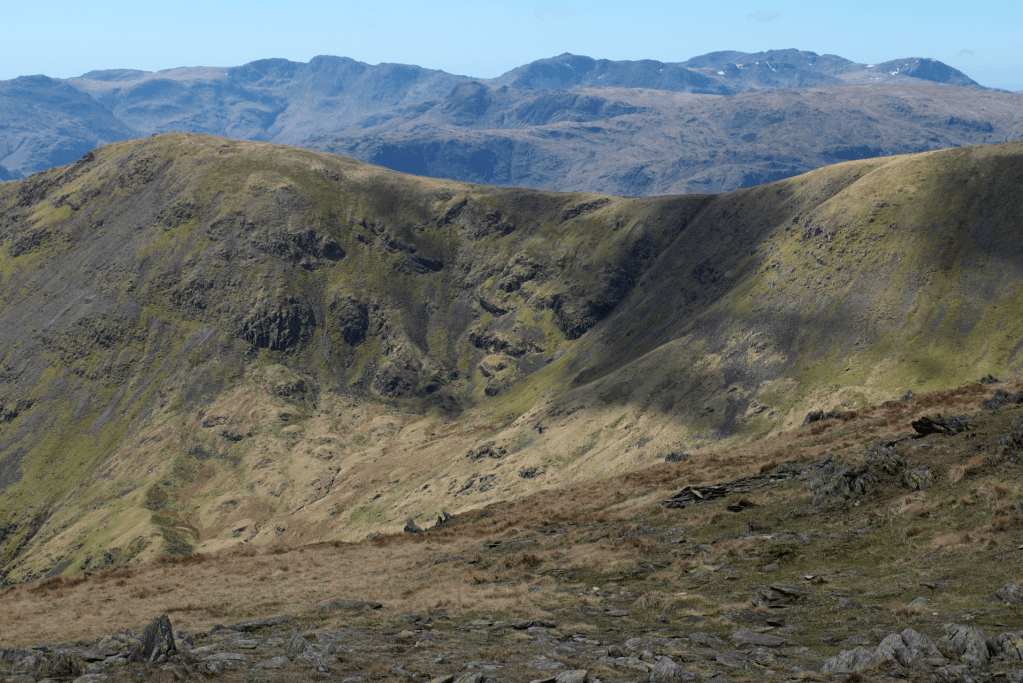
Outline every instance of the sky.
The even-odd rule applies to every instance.
[[[549,0],[444,0],[383,0],[375,2],[248,0],[179,0],[173,3],[112,0],[11,1],[0,15],[0,81],[36,73],[64,79],[96,69],[127,68],[155,71],[184,66],[236,66],[259,59],[276,57],[305,62],[317,55],[340,55],[372,64],[384,62],[406,63],[479,78],[494,77],[522,64],[567,52],[605,59],[650,59],[672,63],[717,50],[758,51],[791,48],[838,55],[857,62],[876,63],[898,58],[929,57],[947,63],[987,86],[1023,91],[1023,2],[874,1],[836,3],[766,0],[752,2],[667,0]]]

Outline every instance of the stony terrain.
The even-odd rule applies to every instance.
[[[1023,681],[1023,591],[1018,557],[1022,551],[1023,379],[1006,384],[990,378],[958,389],[895,399],[862,410],[809,414],[804,425],[739,449],[690,455],[604,483],[578,485],[438,521],[431,530],[378,537],[355,545],[325,544],[258,552],[253,548],[134,565],[8,587],[0,596],[0,615],[6,625],[0,643],[0,675],[20,683],[43,680],[109,681],[148,680],[305,681],[604,681],[925,681],[950,683]],[[255,593],[278,597],[281,611],[268,614]],[[279,585],[259,588],[262,574]],[[68,612],[82,616],[76,623],[59,618]]]
[[[486,184],[631,195],[725,191],[798,174],[837,161],[1020,139],[1020,95],[986,90],[960,72],[932,59],[904,59],[869,65],[798,50],[777,50],[759,53],[717,52],[676,63],[604,60],[568,54],[523,65],[495,79],[477,79],[409,65],[369,65],[343,57],[318,56],[306,64],[271,58],[232,68],[176,68],[155,73],[126,69],[95,71],[65,81],[34,75],[0,83],[0,182],[64,164],[105,143],[162,132],[183,131],[274,142],[345,154],[396,170]]]

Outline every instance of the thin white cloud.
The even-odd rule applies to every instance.
[[[968,49],[962,49],[957,55],[961,57],[966,56],[974,56],[975,54],[974,50]]]
[[[778,20],[780,16],[778,12],[770,10],[762,10],[757,12],[748,14],[747,17],[749,20],[759,24],[764,24]]]
[[[378,26],[369,15],[354,15],[348,14],[347,18],[350,22],[368,29],[374,29]]]
[[[575,12],[575,8],[570,6],[560,5],[535,4],[530,7],[535,15],[539,20],[552,19],[560,19],[572,16]]]

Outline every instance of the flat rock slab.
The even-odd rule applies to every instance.
[[[277,616],[238,623],[230,627],[232,630],[248,632],[255,631],[262,628],[268,628],[281,625],[292,620],[294,617],[290,615]]]
[[[555,678],[555,683],[586,683],[587,679],[587,670],[570,670],[559,673]]]
[[[326,602],[316,603],[317,607],[322,610],[358,610],[362,609],[371,610],[381,609],[383,606],[381,603],[373,601],[365,601],[341,599]]]
[[[741,629],[732,634],[732,640],[738,645],[751,645],[765,647],[782,647],[790,644],[790,641],[780,637],[764,633],[756,633],[745,629]]]
[[[261,669],[278,669],[282,668],[288,664],[290,660],[285,656],[278,656],[262,661],[254,665],[254,668]]]

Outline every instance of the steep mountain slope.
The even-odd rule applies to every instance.
[[[919,83],[753,91],[726,97],[619,88],[546,91],[513,90],[468,83],[457,86],[446,98],[424,111],[416,110],[376,126],[311,138],[302,146],[350,156],[405,172],[491,184],[572,191],[576,189],[641,196],[673,193],[720,192],[792,176],[839,161],[1023,139],[1023,95],[980,91],[971,88]]]
[[[843,163],[794,178],[728,194],[637,199],[491,188],[405,176],[326,154],[196,135],[170,134],[103,147],[77,163],[0,187],[0,558],[7,580],[237,544],[346,539],[532,491],[626,471],[680,450],[737,443],[799,422],[808,409],[862,405],[906,392],[960,385],[983,374],[1019,372],[1023,246],[1019,239],[1023,143]]]
[[[8,127],[0,129],[0,163],[16,178],[72,160],[101,143],[167,131],[196,132],[324,149],[333,148],[400,171],[412,170],[471,182],[628,194],[686,191],[720,191],[802,172],[835,161],[815,142],[833,133],[829,125],[803,120],[799,142],[785,141],[793,158],[777,160],[749,154],[750,136],[766,137],[762,122],[748,121],[737,136],[715,124],[749,115],[745,109],[760,103],[730,98],[743,93],[840,86],[849,84],[970,86],[966,93],[977,94],[983,89],[959,72],[935,60],[909,59],[874,65],[857,64],[839,57],[795,50],[778,50],[761,53],[717,52],[679,63],[599,60],[568,54],[523,65],[495,79],[481,81],[409,65],[370,65],[347,58],[320,56],[306,64],[280,59],[261,60],[235,68],[177,68],[154,73],[127,69],[95,71],[62,82],[35,76],[0,84],[0,103]],[[877,109],[890,96],[883,90],[861,90],[841,111],[825,107],[825,116],[863,131],[850,146],[869,156],[927,150],[943,146],[1010,141],[1002,121],[973,106],[964,91],[931,89],[925,96],[950,114],[938,123],[911,112],[922,105],[911,96],[905,110],[886,110],[881,118],[864,115],[863,109]],[[679,119],[679,99],[673,92],[724,95],[710,120],[700,115]],[[966,134],[947,134],[947,120],[977,126]],[[771,101],[763,106],[793,106],[792,116],[800,116],[801,94],[788,103]],[[925,143],[894,145],[878,141],[923,136]],[[549,126],[568,122],[595,124],[563,130]],[[1019,120],[1019,99],[1004,93],[1014,108],[1013,121]],[[738,164],[754,169],[740,173],[731,156],[744,157]],[[643,140],[645,129],[660,131],[654,140]],[[605,155],[604,150],[626,148],[632,153]],[[603,160],[597,167],[586,160],[596,155]],[[477,131],[465,136],[465,126]]]

